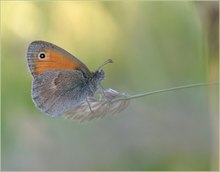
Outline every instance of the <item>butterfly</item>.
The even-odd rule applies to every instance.
[[[104,80],[105,76],[104,71],[100,68],[104,65],[108,63],[112,63],[112,59],[109,59],[93,73],[87,67],[87,66],[74,56],[69,53],[65,50],[51,43],[43,41],[35,41],[30,43],[28,47],[26,56],[29,69],[33,77],[32,88],[32,98],[35,105],[42,111],[53,117],[62,115],[64,113],[73,110],[81,102],[85,100],[89,97],[92,97],[100,87],[100,83]]]

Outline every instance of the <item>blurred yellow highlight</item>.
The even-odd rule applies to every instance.
[[[41,30],[42,24],[41,19],[42,17],[40,11],[30,2],[29,1],[25,2],[15,1],[10,2],[3,1],[2,4],[4,13],[2,14],[6,17],[3,17],[3,29],[7,29],[11,30],[15,34],[24,39],[29,39],[34,35],[40,30]]]

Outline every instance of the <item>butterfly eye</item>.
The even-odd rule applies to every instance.
[[[41,60],[46,58],[46,56],[45,52],[41,52],[38,54],[38,58],[41,59]]]

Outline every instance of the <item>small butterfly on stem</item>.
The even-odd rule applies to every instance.
[[[90,120],[96,118],[100,118],[108,114],[113,114],[121,112],[128,106],[129,100],[163,92],[171,91],[179,89],[202,86],[213,84],[219,84],[218,82],[214,83],[204,83],[181,86],[139,94],[131,96],[127,94],[118,92],[112,89],[103,90],[103,93],[99,95],[101,97],[97,98],[93,97],[97,91],[105,77],[105,74],[102,67],[107,64],[114,62],[110,59],[106,60],[97,70],[93,72],[88,69],[88,67],[77,58],[65,50],[51,43],[44,41],[33,41],[28,45],[26,56],[29,69],[33,77],[32,88],[32,98],[36,106],[43,112],[52,117],[56,117],[65,114],[65,117],[75,119],[82,121]]]

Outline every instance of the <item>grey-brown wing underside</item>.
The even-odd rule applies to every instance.
[[[79,103],[87,97],[86,92],[83,91],[85,87],[85,79],[81,71],[75,70],[56,70],[52,71],[48,71],[43,73],[43,74],[36,76],[36,77],[33,82],[32,89],[32,97],[35,104],[40,110],[50,115],[51,116],[58,116],[71,109],[72,109]]]

